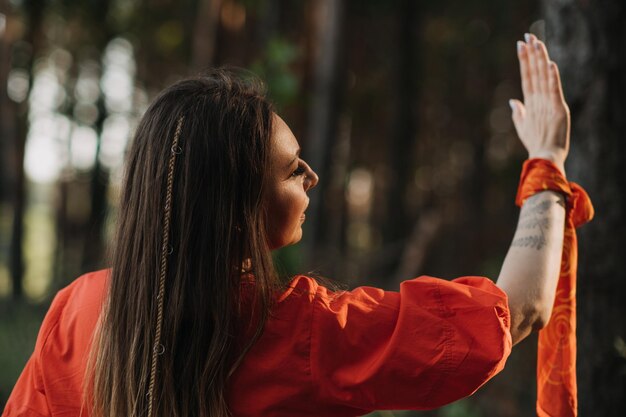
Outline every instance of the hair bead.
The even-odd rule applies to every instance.
[[[157,355],[162,355],[165,351],[165,347],[164,345],[159,343],[158,345],[154,346],[153,350],[155,351]]]

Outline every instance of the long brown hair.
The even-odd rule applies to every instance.
[[[92,414],[99,417],[131,417],[150,416],[227,416],[226,381],[260,332],[270,309],[273,292],[282,285],[273,268],[266,237],[264,198],[269,168],[272,109],[259,82],[242,76],[238,71],[220,69],[199,77],[179,81],[165,90],[153,101],[140,122],[128,155],[126,179],[122,192],[108,294],[92,349]],[[243,348],[238,348],[238,319],[242,302],[241,279],[244,262],[252,264],[254,272],[253,300],[259,318],[253,330],[253,336]]]

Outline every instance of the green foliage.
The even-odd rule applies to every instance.
[[[439,410],[440,417],[482,417],[482,413],[476,408],[470,400],[464,399],[451,404]]]
[[[157,42],[157,47],[161,50],[163,54],[167,54],[171,53],[181,46],[184,36],[184,31],[181,23],[178,19],[174,19],[165,22],[156,29],[155,37]]]
[[[298,59],[301,54],[300,49],[293,43],[280,37],[276,36],[270,39],[266,46],[261,58],[251,65],[251,70],[261,77],[267,83],[269,91],[269,97],[279,109],[292,103],[298,95],[300,89],[297,75],[292,68],[292,64]]]
[[[483,417],[483,415],[473,403],[470,399],[463,399],[443,407],[437,410],[421,411],[404,410],[398,411],[392,411],[386,410],[376,411],[367,415],[366,417],[421,417],[432,417],[436,416],[441,417]]]
[[[40,306],[21,302],[20,303],[3,301],[0,308],[0,362],[0,405],[5,403],[12,389],[26,362],[34,350],[37,333],[46,310]]]
[[[287,276],[292,276],[303,271],[301,270],[302,258],[302,247],[297,245],[295,246],[289,246],[273,251],[272,254],[275,266],[280,275]]]

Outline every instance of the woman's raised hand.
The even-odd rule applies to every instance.
[[[529,158],[541,158],[551,160],[564,173],[564,163],[569,150],[570,122],[570,116],[569,109],[564,99],[558,68],[556,64],[550,60],[544,43],[538,40],[534,35],[526,34],[525,38],[526,42],[518,41],[517,48],[520,65],[521,78],[524,103],[514,99],[509,101],[513,111],[512,118],[518,135],[529,154]]]

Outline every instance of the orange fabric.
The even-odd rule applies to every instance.
[[[421,277],[402,283],[399,293],[368,287],[361,287],[349,292],[333,293],[309,277],[297,276],[284,293],[280,294],[262,336],[248,353],[229,382],[228,401],[234,416],[357,416],[375,409],[433,408],[469,395],[502,369],[511,349],[507,296],[488,279],[480,277],[463,277],[451,282],[430,277]],[[11,394],[3,416],[77,416],[80,405],[86,354],[106,289],[107,271],[99,271],[81,277],[57,295],[42,325],[34,352]]]
[[[526,199],[535,193],[546,190],[553,190],[565,194],[567,201],[567,213],[560,273],[552,315],[547,325],[539,333],[537,372],[537,414],[541,417],[568,417],[577,415],[576,354],[576,300],[577,240],[575,228],[591,220],[594,214],[594,210],[588,195],[580,186],[572,182],[567,182],[557,167],[549,161],[541,159],[531,159],[524,163],[515,204],[521,206]]]
[[[84,275],[56,295],[42,323],[33,353],[16,384],[1,417],[18,416],[34,417],[47,416],[61,416],[74,417],[79,415],[82,395],[82,382],[91,339],[101,308],[107,280],[106,270]]]

